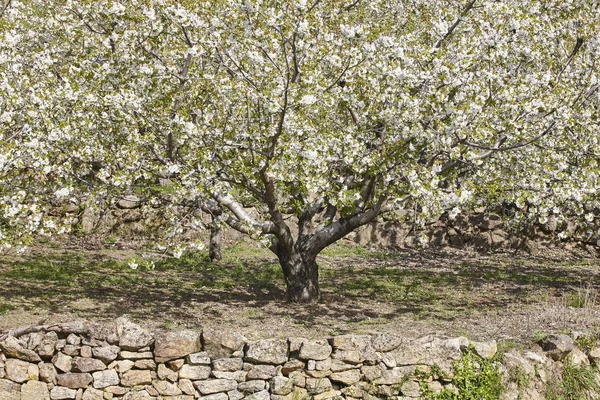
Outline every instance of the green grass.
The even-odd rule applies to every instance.
[[[598,370],[596,366],[576,366],[566,363],[561,372],[561,379],[556,381],[550,381],[547,387],[546,399],[551,400],[581,400],[596,399],[600,391],[600,383],[597,378]]]

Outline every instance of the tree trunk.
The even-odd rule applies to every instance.
[[[221,227],[219,223],[213,219],[213,222],[210,228],[209,254],[210,261],[221,260],[222,256],[221,251]]]
[[[303,252],[295,251],[294,252],[285,254],[277,254],[282,267],[287,288],[287,292],[288,300],[295,303],[305,303],[318,302],[320,298],[319,284],[318,279],[318,266],[316,262],[316,257]]]

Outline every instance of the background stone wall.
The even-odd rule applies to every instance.
[[[410,339],[385,334],[345,335],[327,339],[277,338],[249,342],[239,334],[212,329],[153,333],[123,318],[119,318],[111,325],[92,330],[78,323],[51,326],[23,327],[0,336],[0,400],[118,399],[223,400],[259,399],[287,400],[344,398],[348,399],[395,398],[401,399],[420,398],[423,384],[435,393],[445,389],[456,390],[453,381],[453,362],[460,359],[465,351],[474,351],[484,359],[501,359],[502,365],[498,364],[507,381],[506,399],[543,399],[544,383],[553,378],[562,364],[587,365],[600,361],[600,348],[591,349],[587,355],[577,348],[567,335],[550,336],[539,346],[528,352],[512,350],[498,358],[496,342],[477,343],[463,338],[426,337]],[[528,376],[528,387],[517,387],[509,378],[515,369]],[[428,379],[419,372],[428,372]]]

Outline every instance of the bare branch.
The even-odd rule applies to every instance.
[[[465,8],[461,13],[461,14],[454,23],[448,30],[444,36],[438,41],[434,47],[437,49],[440,48],[444,41],[451,36],[454,31],[458,26],[462,20],[466,15],[473,7],[475,3],[478,0],[471,0],[471,1]]]

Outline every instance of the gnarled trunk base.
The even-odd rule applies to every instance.
[[[318,302],[320,298],[319,284],[318,279],[318,267],[315,257],[308,256],[297,252],[285,255],[278,255],[282,267],[287,288],[287,294],[289,302],[300,303],[307,303]]]

